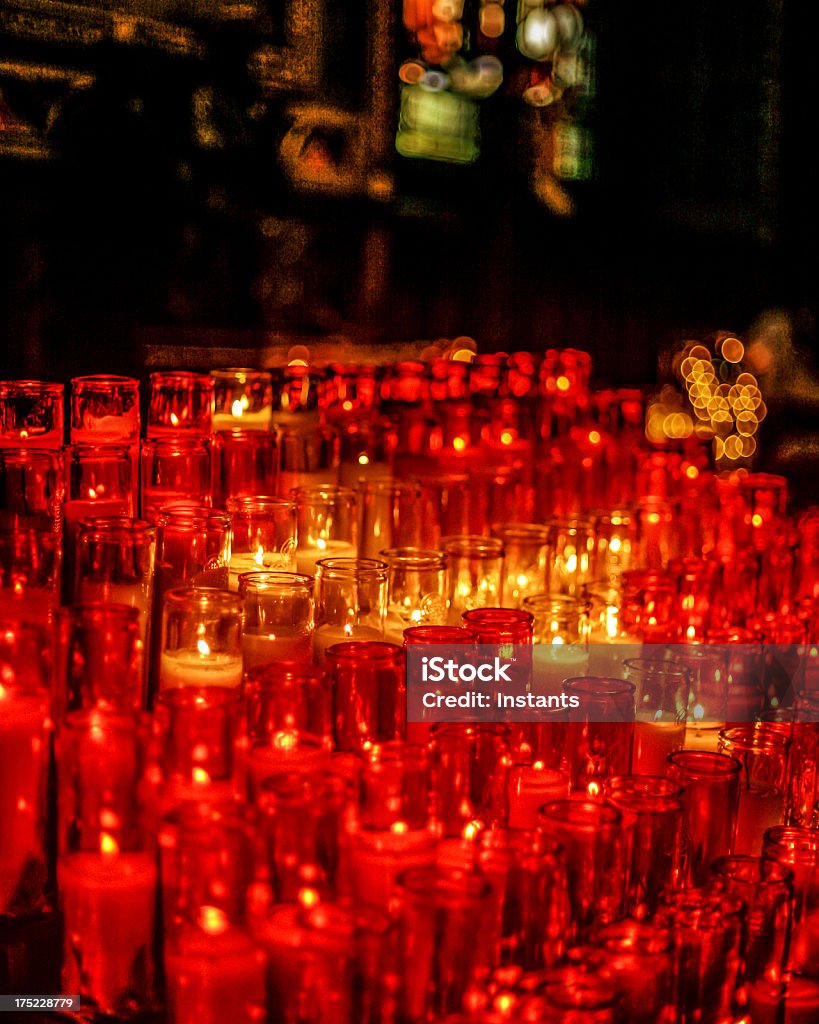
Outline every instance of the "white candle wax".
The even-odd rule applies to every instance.
[[[509,778],[509,819],[508,824],[510,828],[533,829],[537,827],[539,808],[550,801],[568,799],[570,787],[569,776],[563,772],[532,766],[520,765],[512,769]]]
[[[2,838],[0,842],[0,915],[7,910],[23,873],[32,860],[44,862],[42,801],[45,791],[49,718],[49,705],[47,694],[22,694],[0,685],[0,821],[2,825]]]
[[[415,829],[403,831],[365,829],[353,835],[351,843],[351,869],[353,893],[357,902],[387,910],[393,893],[398,875],[411,868],[434,866],[436,861],[436,843],[434,838],[427,830]]]
[[[565,679],[581,676],[588,674],[589,655],[588,648],[582,645],[536,644],[533,649],[532,692],[537,695],[560,694]]]
[[[207,934],[197,930],[181,935],[176,942],[174,951],[165,954],[169,1018],[172,1024],[254,1024],[264,1018],[266,955],[248,936],[232,929],[220,934]]]
[[[292,635],[256,634],[244,632],[242,640],[244,666],[245,670],[276,661],[304,661],[309,663],[312,658],[312,637],[308,635]]]
[[[296,560],[294,552],[287,553],[262,551],[255,553],[250,552],[232,553],[229,565],[229,590],[238,591],[239,587],[239,575],[246,573],[265,571],[277,571],[292,572],[296,571]]]
[[[149,853],[102,854],[78,853],[61,858],[58,865],[58,884],[62,900],[65,934],[64,990],[90,996],[98,1003],[100,1012],[113,1013],[123,992],[132,988],[134,973],[139,961],[151,958],[157,877],[155,858]]]
[[[201,653],[197,650],[187,649],[162,652],[160,664],[159,689],[187,686],[201,687],[218,686],[233,688],[241,686],[243,675],[242,656],[220,652]]]
[[[667,758],[669,754],[682,748],[686,738],[686,727],[684,722],[668,721],[642,720],[638,718],[635,724],[632,751],[632,774],[644,775],[665,776],[667,768]]]
[[[328,540],[319,540],[318,544],[297,548],[296,555],[297,572],[304,575],[315,576],[316,564],[319,560],[329,558],[356,558],[357,550],[354,545],[346,541]]]
[[[254,411],[249,411],[242,408],[238,400],[233,403],[234,411],[228,412],[214,412],[212,416],[212,430],[215,434],[217,431],[238,429],[247,430],[269,431],[271,426],[272,411],[270,407]]]
[[[335,644],[350,641],[384,641],[384,635],[382,630],[370,626],[358,625],[347,626],[331,625],[325,625],[319,627],[315,632],[313,642],[314,656],[320,664],[324,662],[327,648]]]
[[[725,728],[725,722],[705,721],[699,722],[687,722],[685,730],[684,749],[705,751],[714,753],[718,753],[719,732]]]

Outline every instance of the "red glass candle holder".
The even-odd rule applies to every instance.
[[[245,688],[249,736],[252,746],[263,744],[275,745],[276,736],[290,734],[300,737],[312,737],[327,751],[332,750],[333,738],[332,691],[329,680],[324,670],[303,661],[284,661],[254,668],[248,671]]]
[[[133,712],[145,707],[146,696],[140,616],[136,608],[118,604],[87,604],[60,608],[57,612],[55,711],[59,720],[68,712],[90,711],[94,707],[104,711]]]
[[[569,769],[573,787],[586,792],[590,796],[597,796],[601,791],[603,780],[612,775],[628,774],[631,769],[631,755],[635,715],[634,698],[635,686],[626,680],[587,676],[567,679],[564,684],[566,694],[577,699],[579,705],[569,710],[570,725],[568,744]]]
[[[296,568],[296,508],[294,502],[262,495],[252,495],[228,499],[226,506],[231,522],[230,589],[238,590],[239,576],[243,573],[266,571],[294,572]]]
[[[278,455],[276,434],[256,429],[219,430],[214,436],[213,449],[213,504],[223,508],[228,500],[236,497],[278,493]]]
[[[819,928],[819,846],[819,836],[815,829],[802,826],[778,826],[766,832],[763,849],[763,860],[776,862],[792,871],[793,900],[792,931],[786,969],[791,972],[791,990],[797,990],[809,983],[815,993],[819,983],[819,948],[815,939]]]
[[[0,852],[0,921],[6,918],[25,918],[45,909],[47,870],[46,866],[47,780],[52,723],[51,716],[49,637],[46,631],[35,625],[3,619],[0,625],[0,814],[4,823]]]
[[[148,438],[189,435],[208,437],[211,432],[211,420],[214,391],[214,380],[207,375],[182,371],[164,371],[151,373],[147,431]]]
[[[356,750],[368,743],[381,743],[400,738],[404,735],[406,715],[405,664],[404,651],[396,645],[373,641],[351,641],[331,645],[326,652],[327,671],[332,683],[334,698],[334,731],[336,746],[338,750]]]
[[[735,726],[721,731],[719,737],[718,752],[734,756],[743,766],[733,852],[738,855],[756,856],[761,853],[764,835],[767,830],[785,821],[787,776],[790,742],[786,736],[762,723]]]
[[[666,773],[668,755],[683,747],[686,735],[686,720],[691,675],[686,667],[673,662],[643,658],[628,658],[624,663],[624,677],[635,686],[636,717],[632,753],[632,773],[643,775],[662,776]]]
[[[154,718],[162,777],[162,807],[165,812],[187,803],[209,804],[239,800],[244,794],[245,785],[243,756],[245,739],[244,720],[244,704],[238,692],[222,687],[181,687],[163,691],[157,699]]]
[[[597,930],[591,937],[592,946],[578,947],[579,966],[613,986],[618,994],[619,1011],[630,1024],[655,1024],[659,1021],[672,1019],[675,1012],[672,958],[670,954],[671,939],[667,930],[652,923],[629,920],[624,920]]]
[[[214,382],[212,425],[213,432],[237,429],[269,432],[272,420],[272,379],[270,373],[249,368],[227,368],[210,371]]]
[[[31,380],[0,381],[0,447],[19,448],[32,448],[58,450],[64,442],[64,385]]]
[[[274,902],[300,902],[307,906],[318,899],[331,901],[339,896],[347,881],[342,875],[348,870],[344,853],[345,837],[345,802],[348,796],[346,780],[328,773],[283,773],[266,778],[260,786],[259,797],[267,874]]]
[[[129,447],[138,443],[140,431],[139,382],[134,378],[104,375],[83,376],[71,379],[71,412],[70,431],[72,444],[82,443],[94,445],[121,444]]]
[[[143,518],[155,524],[162,507],[176,501],[185,501],[207,506],[211,500],[211,455],[209,439],[194,436],[166,437],[142,439],[140,450],[141,474],[141,510]]]
[[[631,864],[629,869],[628,908],[629,914],[638,920],[653,916],[660,904],[662,898],[680,887],[682,880],[683,826],[683,793],[681,787],[665,778],[645,775],[625,775],[607,779],[603,788],[604,799],[634,821]]]
[[[433,818],[442,836],[462,838],[464,828],[477,822],[486,827],[506,823],[508,816],[508,785],[507,778],[510,762],[508,728],[501,724],[434,725],[431,732],[431,749],[433,772]]]
[[[683,788],[684,822],[686,841],[684,873],[687,884],[693,888],[707,882],[709,865],[718,857],[731,854],[735,835],[741,780],[741,764],[729,755],[697,750],[681,750],[668,756],[668,778]]]
[[[568,940],[586,937],[594,926],[610,924],[624,916],[627,896],[631,839],[629,823],[615,806],[590,801],[563,800],[550,802],[541,808],[539,822],[541,830],[559,840],[565,849],[572,922],[567,934]]]

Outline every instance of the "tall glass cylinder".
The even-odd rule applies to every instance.
[[[279,493],[286,496],[299,487],[335,487],[339,482],[339,437],[336,427],[309,417],[308,422],[303,425],[297,422],[298,417],[294,416],[289,423],[277,425],[276,432],[280,454]]]
[[[156,528],[144,521],[122,517],[102,517],[80,522],[77,544],[77,572],[73,598],[76,603],[83,604],[98,602],[125,604],[138,611],[145,672],[148,668],[149,631],[153,596],[156,538]]]
[[[299,488],[291,493],[297,508],[297,572],[309,575],[315,574],[317,561],[326,558],[355,558],[358,550],[358,506],[355,492],[347,488],[319,486]]]
[[[536,524],[520,523],[495,524],[492,528],[492,534],[502,541],[503,549],[502,603],[505,607],[520,608],[524,599],[531,595],[541,594],[546,589],[551,560],[550,536],[548,527]]]
[[[159,694],[154,711],[154,724],[162,776],[161,807],[165,814],[183,805],[195,803],[208,804],[237,802],[244,797],[245,782],[242,749],[244,745],[244,702],[236,689],[218,686],[185,686],[166,689]]]
[[[191,435],[205,437],[210,436],[214,385],[213,379],[208,375],[182,371],[163,371],[150,374],[150,391],[148,412],[147,437],[152,438]]]
[[[334,703],[334,729],[336,748],[340,750],[358,750],[368,743],[381,743],[401,738],[405,730],[406,710],[405,661],[403,649],[396,645],[374,641],[355,641],[336,643],[326,648],[326,662],[333,689]]]
[[[503,546],[499,539],[470,535],[447,537],[441,542],[447,558],[447,586],[448,620],[451,625],[459,625],[463,612],[476,608],[499,606],[502,586]]]
[[[249,368],[227,368],[211,371],[214,385],[212,423],[212,432],[235,429],[266,431],[270,430],[272,418],[272,379],[269,373]]]
[[[481,875],[456,871],[444,871],[434,868],[419,868],[407,871],[399,877],[395,898],[397,907],[398,954],[404,966],[399,997],[402,1021],[413,1024],[466,1009],[469,997],[481,990],[488,976],[494,950],[492,926],[492,887]]]
[[[225,507],[228,500],[237,497],[278,493],[278,454],[276,436],[264,430],[244,429],[221,430],[214,435],[213,448],[213,504],[219,507]]]
[[[314,653],[319,663],[323,662],[327,648],[338,643],[353,640],[383,640],[387,604],[387,564],[379,560],[335,557],[322,559],[316,564]]]
[[[569,773],[560,769],[547,767],[542,760],[535,760],[530,763],[513,764],[509,772],[508,811],[508,824],[510,829],[532,829],[537,827],[539,808],[549,802],[569,798],[571,789]]]
[[[58,450],[64,442],[64,385],[31,380],[13,381],[0,381],[0,447],[45,449]]]
[[[243,675],[242,642],[243,600],[229,591],[212,588],[177,588],[167,592],[163,598],[161,656],[158,681],[159,690],[182,686],[206,687],[210,686],[241,687]]]
[[[278,738],[287,734],[315,739],[325,750],[330,751],[333,745],[333,702],[330,682],[325,671],[303,660],[286,662],[277,662],[248,670],[245,690],[248,724],[252,747],[264,743],[275,747]]]
[[[49,660],[49,634],[38,626],[3,618],[0,627],[0,819],[4,822],[0,846],[0,923],[5,918],[24,918],[45,908],[47,803],[46,798],[50,743],[52,729]]]
[[[360,552],[365,557],[377,557],[383,548],[420,548],[422,544],[421,488],[417,483],[385,481],[367,481],[361,490],[362,516]]]
[[[254,1024],[265,1016],[265,988],[266,956],[245,928],[245,895],[251,882],[252,854],[248,832],[241,819],[229,819],[200,808],[190,808],[180,816],[177,828],[163,850],[163,902],[166,908],[164,961],[169,1021],[173,1024],[217,1024],[228,1019],[239,1024]]]
[[[816,939],[819,934],[819,833],[814,829],[803,826],[778,826],[766,832],[763,849],[763,860],[776,862],[790,869],[793,876],[793,906],[792,931],[787,966],[792,975],[790,987],[791,993],[802,987],[813,989],[814,999],[819,992],[819,944]]]
[[[634,827],[631,862],[629,872],[628,913],[639,920],[652,916],[657,910],[663,897],[679,888],[682,881],[683,828],[683,793],[680,786],[664,778],[646,775],[625,775],[606,779],[603,790],[606,801],[634,820]]]
[[[68,712],[87,711],[96,707],[106,711],[135,712],[146,706],[146,692],[140,617],[138,609],[121,604],[87,604],[60,608],[57,613],[55,712],[59,720]]]
[[[290,572],[248,572],[239,576],[238,592],[244,603],[245,614],[242,639],[242,645],[245,670],[275,661],[310,660],[312,656],[314,621],[313,578]]]
[[[83,1004],[100,1014],[119,1015],[126,1007],[132,1012],[151,1009],[155,1002],[154,917],[157,889],[155,799],[151,756],[147,728],[134,717],[93,711],[69,714],[58,735],[59,792],[57,877],[65,929],[65,954],[62,991],[80,993]]]
[[[163,506],[176,501],[185,501],[201,505],[209,505],[211,500],[211,461],[210,442],[205,438],[189,435],[181,437],[165,437],[142,439],[140,452],[141,470],[141,510],[143,518],[155,523]]]
[[[500,966],[515,964],[527,971],[538,971],[554,965],[564,954],[569,920],[569,903],[565,854],[561,843],[555,838],[532,829],[498,828],[485,831],[480,835],[477,865],[492,887],[492,899],[496,915],[493,930],[497,945],[493,961]]]
[[[595,578],[595,558],[596,540],[593,520],[586,518],[572,518],[563,520],[553,520],[549,522],[550,541],[552,557],[546,589],[551,593],[562,593],[571,596],[579,596],[585,584]]]
[[[433,774],[433,816],[436,826],[444,837],[461,838],[466,827],[473,831],[476,821],[488,827],[505,824],[508,818],[509,732],[502,724],[479,723],[481,724],[434,725],[432,729],[431,749]]]
[[[404,640],[404,630],[411,627],[443,625],[446,621],[445,574],[446,559],[439,551],[410,547],[388,549],[377,553],[388,565],[388,585],[387,612],[385,622],[385,638],[390,642],[402,644]]]
[[[762,723],[737,726],[723,730],[719,736],[719,752],[734,756],[743,767],[733,851],[736,855],[758,856],[761,852],[765,832],[770,828],[784,823],[788,761],[790,743],[786,736]]]
[[[261,495],[252,495],[228,499],[225,506],[231,518],[231,540],[230,589],[238,590],[240,574],[266,570],[292,572],[296,570],[296,506],[292,501]]]
[[[344,828],[347,785],[342,777],[325,772],[304,773],[291,772],[272,775],[261,783],[259,798],[262,818],[261,824],[266,862],[273,897],[275,902],[299,902],[309,906],[318,899],[332,901],[340,894],[347,880],[343,877],[346,867],[343,852],[345,832]]]
[[[691,887],[700,886],[707,881],[710,864],[718,857],[732,854],[735,834],[741,781],[741,765],[734,757],[724,754],[693,750],[681,750],[668,756],[668,778],[683,787],[684,825],[686,840],[684,873],[687,885]]]
[[[667,930],[650,923],[626,919],[600,929],[592,936],[593,946],[577,947],[581,966],[594,976],[612,985],[618,992],[621,1018],[632,1024],[655,1024],[660,1021],[674,1019],[673,967],[670,952],[670,936]]]
[[[786,957],[790,940],[793,888],[793,873],[789,868],[775,861],[739,855],[717,859],[711,867],[711,887],[741,901],[745,910],[746,930],[743,943],[743,971],[737,1002],[745,1007],[752,1020],[764,1024],[782,1019],[784,1010]]]
[[[635,710],[634,705],[634,685],[624,680],[590,676],[567,679],[564,685],[565,694],[577,699],[577,705],[569,709],[568,752],[569,768],[573,786],[593,797],[599,795],[604,780],[610,776],[630,773]]]
[[[593,926],[610,924],[624,916],[627,899],[631,836],[628,824],[622,813],[614,806],[590,801],[561,800],[547,803],[540,810],[540,827],[542,831],[557,838],[565,849],[572,923],[567,930],[567,940],[586,937]]]
[[[70,432],[72,444],[84,443],[92,445],[123,444],[130,448],[138,443],[140,430],[139,383],[136,379],[122,376],[93,375],[82,377],[76,377],[71,380],[71,409]]]
[[[690,680],[688,670],[683,666],[672,662],[639,658],[629,658],[624,661],[624,677],[635,686],[636,717],[632,755],[632,772],[641,775],[661,776],[666,774],[668,755],[683,747],[686,733],[686,718]]]

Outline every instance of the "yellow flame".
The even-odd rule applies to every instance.
[[[229,924],[225,912],[219,908],[211,906],[202,906],[199,911],[198,922],[201,929],[208,935],[220,935],[228,930]]]
[[[115,837],[105,832],[101,832],[99,844],[101,854],[109,856],[115,855],[119,853],[119,845]]]
[[[358,463],[361,465],[365,465],[369,464],[369,456],[365,453],[361,453],[358,458]]]
[[[320,899],[319,893],[315,889],[308,887],[301,887],[298,892],[298,901],[300,905],[306,909],[310,909],[318,904]]]
[[[390,831],[395,834],[405,834],[408,830],[408,824],[403,821],[397,821],[392,823],[390,827]]]
[[[179,426],[179,419],[175,413],[171,411],[170,415],[170,419],[172,426]]]
[[[456,436],[453,440],[453,448],[457,451],[463,450],[466,446],[466,440],[460,436]]]
[[[254,559],[258,566],[264,566],[264,550],[262,545],[259,545],[255,554]]]
[[[239,400],[234,400],[231,407],[231,412],[234,417],[240,417],[243,415],[244,409],[242,402]]]
[[[201,638],[197,640],[197,649],[200,655],[205,656],[209,655],[211,653],[209,645],[205,639]]]
[[[599,785],[593,780],[588,783],[587,792],[590,797],[594,798],[598,796],[600,791]]]

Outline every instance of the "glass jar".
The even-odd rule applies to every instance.
[[[765,833],[762,858],[766,862],[775,862],[790,869],[793,877],[793,907],[791,939],[788,954],[787,969],[791,975],[790,991],[797,990],[804,983],[811,982],[814,994],[819,983],[819,948],[815,942],[819,924],[819,836],[815,830],[804,826],[777,826]]]
[[[478,608],[499,606],[502,583],[503,545],[499,539],[468,535],[445,538],[442,543],[447,559],[447,582],[448,620],[450,625],[459,625],[463,612]]]
[[[587,676],[566,679],[563,687],[566,694],[577,699],[577,705],[569,709],[568,750],[569,768],[573,787],[593,798],[599,796],[604,780],[610,776],[629,774],[631,770],[631,753],[635,719],[634,685],[626,680]]]
[[[596,539],[593,521],[587,518],[559,519],[549,521],[550,541],[553,554],[546,589],[551,593],[559,593],[577,597],[581,596],[584,585],[595,578],[596,569],[595,562]]]
[[[207,375],[183,371],[164,371],[151,373],[147,431],[147,438],[190,435],[208,437],[211,432],[211,422],[214,393],[214,379]]]
[[[379,560],[333,557],[320,559],[316,565],[314,652],[319,663],[323,662],[327,648],[335,644],[351,640],[383,640],[387,601],[387,564]]]
[[[242,643],[243,599],[228,590],[201,587],[196,588],[178,588],[167,591],[163,597],[161,655],[158,680],[158,690],[181,686],[239,688],[243,678]]]
[[[288,734],[316,739],[328,752],[333,748],[333,703],[330,682],[324,670],[303,660],[278,662],[249,669],[247,675],[245,693],[247,707],[248,729],[252,744],[276,745],[276,737]]]
[[[161,509],[167,504],[178,501],[185,501],[207,506],[211,500],[211,456],[209,439],[189,435],[181,437],[164,437],[142,440],[140,448],[141,470],[141,508],[143,518],[155,524]]]
[[[722,730],[719,735],[718,751],[736,758],[743,766],[736,830],[732,852],[737,855],[757,856],[761,853],[764,835],[767,830],[784,822],[788,763],[790,743],[786,736],[760,723],[735,726]]]
[[[404,631],[408,628],[426,625],[443,625],[446,620],[445,576],[446,558],[438,551],[409,547],[387,549],[377,553],[388,565],[388,583],[387,612],[385,622],[385,638],[390,642],[400,644],[404,643]]]
[[[688,670],[677,663],[643,658],[629,658],[624,663],[624,677],[635,686],[636,717],[632,757],[632,772],[637,775],[664,776],[667,769],[668,755],[683,747],[686,736],[686,719],[690,681]]]
[[[242,639],[244,666],[246,670],[275,661],[311,660],[312,654],[314,621],[313,578],[288,572],[250,572],[240,575],[238,592],[244,603],[245,614]]]
[[[453,725],[436,724],[432,727],[430,744],[433,773],[433,819],[442,837],[461,839],[476,832],[478,822],[487,827],[505,824],[508,818],[508,771],[510,766],[509,727],[495,723],[465,724]]]
[[[213,382],[213,407],[211,428],[213,433],[238,428],[245,430],[270,431],[272,419],[272,379],[269,373],[249,368],[228,368],[210,371]]]
[[[225,507],[231,518],[231,550],[229,586],[231,590],[237,590],[239,585],[239,575],[243,573],[270,571],[294,572],[296,568],[296,540],[297,520],[295,503],[288,500],[259,495],[229,498]]]
[[[537,524],[510,523],[493,525],[492,534],[502,541],[503,549],[502,601],[504,607],[517,608],[523,607],[523,600],[531,595],[542,594],[547,585],[551,556],[548,528]]]
[[[122,444],[130,448],[138,444],[140,431],[139,381],[133,378],[120,376],[93,375],[82,377],[76,377],[71,380],[71,411],[70,434],[72,445],[80,443],[93,445]]]
[[[291,493],[297,509],[297,530],[298,542],[296,556],[298,572],[307,575],[315,575],[317,561],[326,558],[355,559],[358,549],[358,505],[355,493],[347,488],[318,486],[297,489]]]
[[[64,439],[64,385],[32,380],[0,381],[0,448],[31,448],[55,450],[61,449]]]
[[[362,517],[360,550],[362,555],[368,557],[377,557],[382,548],[420,548],[422,544],[423,519],[421,513],[421,489],[417,483],[385,481],[366,481],[361,489]]]
[[[338,750],[358,750],[367,744],[388,742],[402,737],[405,732],[406,706],[406,691],[403,650],[396,645],[369,640],[336,642],[325,648],[327,668],[333,690],[335,743]]]
[[[214,435],[213,448],[213,504],[224,508],[229,499],[245,496],[278,493],[278,459],[277,440],[275,435],[262,430],[244,429],[221,430]]]

